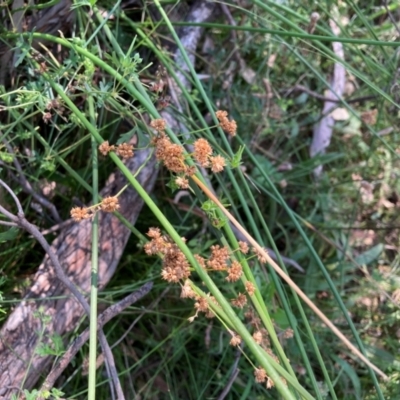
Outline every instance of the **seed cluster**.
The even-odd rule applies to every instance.
[[[159,228],[150,228],[147,234],[151,239],[144,247],[146,253],[150,255],[159,253],[163,255],[162,268],[162,278],[168,282],[177,283],[181,281],[185,281],[190,275],[190,265],[186,258],[175,243],[171,243],[161,232]]]
[[[134,155],[133,149],[134,151],[133,145],[127,143],[123,143],[116,146],[117,145],[110,145],[108,141],[104,141],[98,148],[101,153],[105,156],[108,155],[109,152],[114,151],[121,157],[124,159],[128,159],[133,157]]]
[[[113,212],[118,210],[120,206],[119,204],[118,197],[114,196],[110,196],[105,198],[98,204],[88,207],[75,207],[71,209],[70,213],[71,217],[74,221],[79,222],[84,219],[88,219],[93,217],[97,212],[101,210],[105,212]]]
[[[152,140],[152,144],[155,148],[155,154],[158,161],[162,162],[168,170],[177,175],[175,179],[175,184],[180,188],[185,189],[189,188],[189,182],[188,178],[196,172],[196,168],[187,164],[187,159],[192,156],[194,161],[200,166],[204,168],[210,168],[213,173],[218,173],[223,171],[227,164],[226,160],[221,154],[213,155],[213,149],[209,142],[204,138],[197,139],[192,146],[194,150],[192,155],[185,154],[184,146],[172,142],[165,132],[167,126],[165,120],[161,119],[155,119],[150,122],[150,127],[156,131],[157,135]],[[217,111],[216,114],[220,121],[221,125],[226,131],[232,135],[236,134],[236,122],[228,120],[226,111]]]
[[[229,114],[225,111],[219,110],[216,112],[216,116],[220,123],[221,128],[231,136],[235,136],[237,131],[237,126],[236,121],[232,120],[230,121],[227,116]]]

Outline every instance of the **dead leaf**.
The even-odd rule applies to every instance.
[[[336,108],[331,114],[332,118],[336,121],[344,121],[349,119],[350,115],[347,109],[345,108]]]
[[[242,78],[249,84],[253,84],[255,80],[256,76],[256,72],[252,69],[246,66],[247,67],[242,68],[241,73]]]
[[[277,59],[277,54],[271,54],[268,59],[267,64],[267,65],[269,68],[273,68],[275,63],[276,57]]]
[[[373,110],[364,111],[361,115],[361,119],[365,124],[370,125],[375,125],[377,120],[378,111],[377,109],[373,109]]]

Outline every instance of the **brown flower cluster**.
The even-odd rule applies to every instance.
[[[176,178],[175,183],[181,188],[185,189],[189,188],[189,182],[186,176],[190,176],[194,174],[196,170],[195,167],[190,167],[186,164],[184,150],[183,146],[171,142],[170,138],[165,134],[166,122],[164,119],[155,119],[150,122],[150,126],[158,132],[158,135],[151,140],[156,149],[156,156],[157,160],[163,162],[167,169],[174,173],[182,175]],[[212,156],[213,150],[207,139],[201,138],[194,142],[194,151],[193,158],[203,167],[210,167],[215,174],[222,171],[226,165],[226,159],[220,155]]]
[[[163,266],[161,275],[163,279],[169,282],[177,283],[180,281],[186,280],[190,275],[190,266],[186,258],[175,243],[171,243],[168,237],[162,235],[159,228],[150,228],[147,234],[151,238],[150,242],[146,243],[144,247],[146,253],[150,255],[158,253],[164,254],[162,264]]]
[[[230,345],[234,347],[236,347],[240,345],[242,340],[240,336],[236,334],[233,334],[233,335],[230,341]]]
[[[208,167],[210,163],[209,159],[212,154],[213,151],[211,146],[207,140],[203,138],[200,138],[194,142],[194,157],[199,164],[203,167]]]
[[[184,151],[183,146],[176,144],[172,143],[166,135],[163,133],[153,139],[153,143],[156,148],[156,157],[158,161],[162,161],[168,170],[175,173],[180,174],[189,174],[189,169],[185,162]]]
[[[230,259],[229,250],[227,247],[222,247],[222,248],[218,245],[214,245],[216,246],[211,246],[211,256],[209,260],[207,262],[207,266],[212,269],[216,271],[226,270],[228,268],[227,261]]]
[[[134,154],[133,149],[133,145],[125,143],[116,146],[114,145],[110,145],[108,141],[104,141],[98,148],[101,153],[105,156],[111,151],[115,151],[118,155],[124,159],[128,159],[133,157]]]
[[[73,220],[77,222],[80,222],[81,220],[91,218],[93,214],[88,208],[76,207],[71,209],[70,214]]]
[[[119,202],[117,197],[115,196],[111,196],[113,197],[108,197],[103,200],[100,204],[100,207],[102,211],[109,212],[113,212],[119,209]]]
[[[230,268],[228,270],[228,275],[225,279],[229,282],[235,282],[239,280],[243,272],[241,264],[238,261],[234,260],[231,264]]]
[[[114,145],[110,145],[108,141],[104,141],[98,148],[101,153],[105,156],[111,151],[113,151],[115,150],[115,146]]]
[[[179,176],[175,179],[175,183],[182,189],[188,189],[189,187],[189,180],[187,178],[180,176]]]
[[[267,376],[266,372],[263,368],[259,367],[261,368],[255,368],[254,373],[255,378],[256,382],[261,383],[267,382],[266,383],[266,387],[267,389],[271,389],[274,385],[274,383],[269,376]]]
[[[150,126],[157,131],[157,132],[162,133],[165,131],[166,125],[166,121],[163,119],[155,119],[150,122]]]
[[[257,344],[261,344],[263,339],[263,336],[261,331],[258,331],[254,332],[252,336],[253,336],[253,338]]]
[[[121,143],[123,144],[118,145],[116,149],[116,153],[121,157],[124,159],[128,159],[133,157],[134,153],[133,152],[133,145],[125,143]]]
[[[211,167],[212,172],[217,173],[223,171],[224,167],[226,166],[226,162],[225,158],[219,155],[215,156],[212,156],[213,151],[211,146],[207,140],[202,137],[194,142],[194,157],[197,162],[204,168]]]
[[[260,263],[265,264],[267,262],[267,258],[265,254],[257,249],[258,248],[254,248],[252,249],[257,258]],[[266,254],[268,252],[264,249],[263,249]]]
[[[249,249],[249,247],[247,243],[242,241],[237,242],[239,243],[239,249],[241,253],[246,254],[248,253]]]
[[[293,329],[289,328],[288,328],[283,332],[283,336],[286,340],[287,339],[293,338],[294,333]]]
[[[239,293],[239,294],[237,297],[237,298],[231,300],[232,305],[239,308],[243,308],[245,306],[247,302],[247,298],[245,294],[243,294]]]
[[[247,292],[250,296],[253,296],[255,292],[256,289],[255,286],[252,282],[248,281],[245,283],[245,287]]]
[[[230,122],[227,116],[228,115],[227,111],[218,110],[217,112],[216,110],[216,116],[220,123],[221,128],[231,136],[235,136],[237,131],[237,126],[236,121],[232,120]]]
[[[187,319],[191,322],[193,322],[195,318],[197,318],[199,313],[201,312],[205,313],[206,318],[213,318],[216,316],[215,315],[211,308],[209,303],[212,302],[215,304],[218,304],[215,298],[212,296],[207,295],[207,298],[200,296],[195,294],[194,299],[195,297],[196,301],[194,305],[195,311],[196,309],[195,315],[194,315]]]
[[[203,297],[199,296],[198,296],[195,304],[194,307],[198,312],[202,312],[206,313],[209,309],[209,307],[207,299]]]
[[[42,117],[43,121],[47,124],[49,123],[50,120],[51,122],[52,114],[49,112],[45,112]]]
[[[189,280],[186,280],[184,284],[185,285],[181,285],[181,293],[180,297],[183,298],[196,298],[197,296],[197,295],[192,288],[189,282]]]
[[[198,263],[202,268],[206,268],[206,262],[205,258],[204,258],[197,254],[194,254],[194,257]]]
[[[97,211],[101,210],[107,212],[113,212],[119,209],[120,205],[119,204],[118,197],[114,196],[109,196],[111,197],[104,198],[102,202],[96,205],[89,207],[75,207],[71,209],[70,214],[74,221],[79,222],[84,219],[87,219],[93,217]]]
[[[263,368],[259,367],[261,368],[255,368],[254,373],[256,382],[258,383],[262,383],[266,380],[267,376],[266,372]]]
[[[226,162],[225,158],[219,155],[216,156],[211,158],[211,168],[212,172],[217,173],[222,172],[225,166],[226,166]]]

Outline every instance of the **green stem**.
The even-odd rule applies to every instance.
[[[93,219],[92,228],[92,245],[91,268],[91,280],[90,303],[90,324],[89,359],[89,372],[88,395],[88,400],[95,400],[96,394],[95,390],[96,386],[96,370],[97,348],[97,312],[98,290],[98,213],[96,213]],[[97,204],[99,202],[98,173],[98,160],[97,149],[98,145],[94,136],[91,137],[92,149],[92,191],[93,204]],[[92,124],[95,125],[95,114],[93,98],[90,95],[87,100],[88,101],[89,113]]]

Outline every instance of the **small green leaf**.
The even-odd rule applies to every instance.
[[[245,148],[245,146],[240,146],[238,151],[234,155],[231,162],[231,166],[232,168],[236,168],[240,166],[243,152]]]
[[[14,156],[12,154],[5,152],[0,152],[0,160],[2,160],[4,162],[9,164],[13,162]]]
[[[18,233],[19,229],[16,227],[11,227],[11,228],[4,232],[0,232],[0,243],[2,243],[13,240],[15,239]]]
[[[288,318],[286,314],[283,309],[278,309],[275,313],[271,313],[271,317],[275,322],[281,329],[286,329],[291,326],[290,325]]]
[[[122,144],[123,143],[128,143],[137,132],[138,131],[137,127],[134,127],[134,128],[127,132],[121,135],[116,143],[118,145]]]
[[[357,259],[355,259],[357,263],[363,265],[367,265],[379,258],[380,254],[382,253],[384,249],[384,245],[380,243],[380,244],[377,245],[366,251],[360,255],[355,258]]]
[[[180,187],[176,182],[177,177],[175,176],[171,176],[171,178],[167,184],[165,185],[170,188],[172,192],[176,191],[176,190],[180,189]]]

